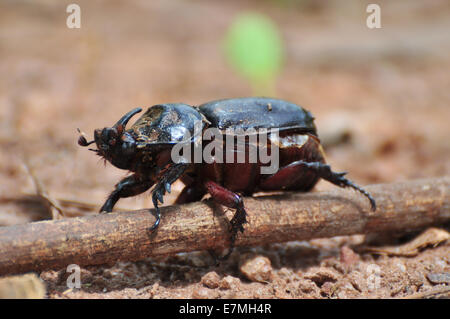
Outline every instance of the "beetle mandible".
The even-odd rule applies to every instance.
[[[82,134],[78,141],[79,145],[86,146],[95,143],[97,148],[92,150],[118,168],[128,170],[134,173],[119,182],[102,207],[100,212],[111,212],[119,198],[134,196],[146,191],[155,185],[152,192],[152,199],[155,209],[156,220],[150,230],[154,231],[159,225],[161,217],[158,205],[176,180],[180,179],[186,185],[177,198],[175,204],[182,204],[201,200],[205,194],[209,193],[215,202],[236,210],[230,222],[230,248],[224,259],[231,253],[237,234],[244,231],[243,225],[247,223],[245,207],[241,195],[249,196],[256,192],[285,190],[305,192],[311,190],[320,178],[328,181],[340,187],[350,187],[360,192],[369,199],[372,210],[376,209],[376,202],[369,193],[345,177],[345,172],[334,172],[326,162],[324,154],[311,113],[298,105],[282,100],[270,98],[251,97],[212,101],[196,107],[181,103],[173,104],[160,104],[150,107],[129,129],[125,129],[129,120],[143,109],[136,108],[124,115],[114,126],[94,130],[94,141],[88,142]],[[192,161],[174,162],[171,156],[171,150],[177,143],[186,142],[179,131],[188,131],[192,137],[187,143],[195,143],[195,123],[200,123],[200,135],[208,128],[215,128],[224,133],[230,129],[277,129],[279,136],[275,139],[270,137],[265,145],[269,150],[276,148],[279,153],[279,168],[272,174],[261,174],[262,162],[224,163],[216,161],[197,163]],[[246,152],[250,145],[246,139]],[[203,143],[201,147],[205,148],[208,143]]]

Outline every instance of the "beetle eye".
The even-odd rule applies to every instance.
[[[122,144],[122,148],[123,154],[128,155],[132,154],[134,151],[134,144],[132,143],[125,142]]]
[[[111,146],[114,146],[116,143],[118,136],[117,132],[115,129],[107,128],[102,132],[102,138],[105,143]]]

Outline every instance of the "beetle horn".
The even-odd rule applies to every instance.
[[[117,130],[121,125],[123,130],[125,127],[130,119],[136,114],[142,111],[142,108],[136,108],[132,110],[124,115],[114,126]]]

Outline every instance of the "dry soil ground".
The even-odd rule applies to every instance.
[[[23,163],[28,164],[52,198],[73,200],[94,204],[83,208],[67,207],[67,217],[96,213],[112,186],[126,173],[108,165],[104,166],[91,152],[77,146],[77,126],[90,135],[94,128],[110,125],[133,107],[180,101],[195,105],[213,99],[252,95],[250,85],[227,66],[221,50],[222,40],[234,16],[242,11],[253,10],[268,14],[279,27],[286,46],[285,68],[277,80],[277,96],[305,106],[314,113],[320,136],[325,137],[347,128],[351,137],[350,142],[327,149],[328,160],[335,169],[349,171],[351,178],[360,184],[397,181],[450,174],[450,146],[449,139],[450,99],[450,6],[448,1],[379,2],[382,9],[382,29],[370,30],[365,26],[365,2],[307,1],[226,1],[77,1],[82,9],[82,26],[80,30],[67,29],[65,22],[67,15],[64,2],[1,2],[0,7],[0,206],[0,222],[2,226],[42,219],[46,213],[35,203],[9,200],[37,192]],[[228,262],[215,266],[207,253],[199,252],[100,267],[89,267],[82,270],[82,289],[67,291],[65,270],[48,271],[40,274],[46,285],[48,298],[222,298],[233,297],[256,298],[380,298],[415,296],[448,286],[450,267],[450,242],[426,249],[412,257],[378,256],[358,251],[358,247],[369,239],[360,235],[236,250]],[[117,207],[128,209],[151,207],[149,195],[120,201]],[[413,233],[399,238],[377,238],[378,242],[399,244],[414,238]],[[324,190],[334,187],[321,181],[315,190]],[[265,282],[249,279],[255,271]],[[183,187],[177,183],[173,196]],[[248,269],[242,265],[249,260]]]

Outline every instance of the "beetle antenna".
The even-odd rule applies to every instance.
[[[85,133],[80,131],[80,130],[78,127],[77,130],[80,135],[79,140],[78,138],[78,143],[79,145],[84,147],[88,146],[96,141],[94,140],[88,142],[85,136]]]

